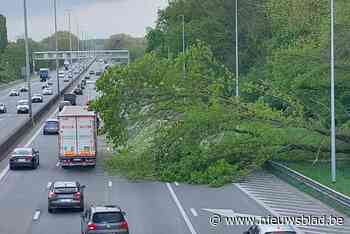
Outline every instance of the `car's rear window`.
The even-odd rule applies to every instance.
[[[78,191],[77,187],[55,187],[54,190],[55,193],[73,193],[78,192]]]
[[[273,232],[267,232],[264,234],[298,234],[294,231],[275,231]]]
[[[93,222],[96,223],[116,223],[124,221],[124,218],[121,212],[98,212],[93,215]]]
[[[58,126],[58,122],[54,121],[47,121],[46,124],[48,126],[50,126],[54,127]]]
[[[31,155],[32,153],[32,151],[31,150],[17,149],[18,150],[14,150],[14,154],[19,155]]]

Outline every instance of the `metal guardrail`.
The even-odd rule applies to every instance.
[[[266,165],[272,169],[277,170],[281,173],[301,182],[309,188],[313,190],[315,190],[331,200],[348,209],[350,209],[350,197],[336,191],[328,187],[323,185],[316,181],[312,179],[307,177],[296,171],[291,169],[284,165],[280,163],[272,161],[268,161]]]

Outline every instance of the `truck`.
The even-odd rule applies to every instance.
[[[87,106],[65,106],[58,116],[59,126],[59,138],[58,142],[59,146],[59,163],[63,169],[74,166],[88,166],[93,167],[96,165],[97,151],[97,118],[95,113],[87,110]]]
[[[39,71],[40,81],[42,82],[46,82],[49,78],[49,69],[47,68],[41,68]]]
[[[71,105],[75,106],[76,104],[76,95],[73,93],[68,93],[64,94],[64,101],[68,101],[72,104]]]

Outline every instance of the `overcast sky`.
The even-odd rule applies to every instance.
[[[99,38],[106,38],[113,34],[124,33],[139,37],[145,35],[146,27],[153,26],[157,16],[157,10],[166,8],[168,0],[57,0],[57,4],[58,30],[68,30],[68,15],[67,10],[71,8],[72,12],[71,20],[72,22],[72,30],[76,35],[78,23],[80,26],[80,31],[85,31],[89,33],[90,37]],[[36,40],[40,40],[54,32],[53,0],[27,0],[28,14],[29,37]],[[1,0],[0,14],[6,15],[7,20],[8,36],[9,40],[13,40],[24,34],[23,9],[23,0]]]

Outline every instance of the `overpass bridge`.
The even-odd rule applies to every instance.
[[[129,50],[126,49],[122,50],[99,50],[77,51],[58,51],[56,54],[56,51],[34,52],[33,55],[33,64],[35,68],[35,62],[38,61],[45,61],[56,60],[56,55],[58,59],[59,60],[71,60],[75,61],[79,59],[82,59],[91,57],[95,57],[98,59],[106,59],[111,61],[112,63],[117,64],[129,64],[130,60],[130,57]]]

